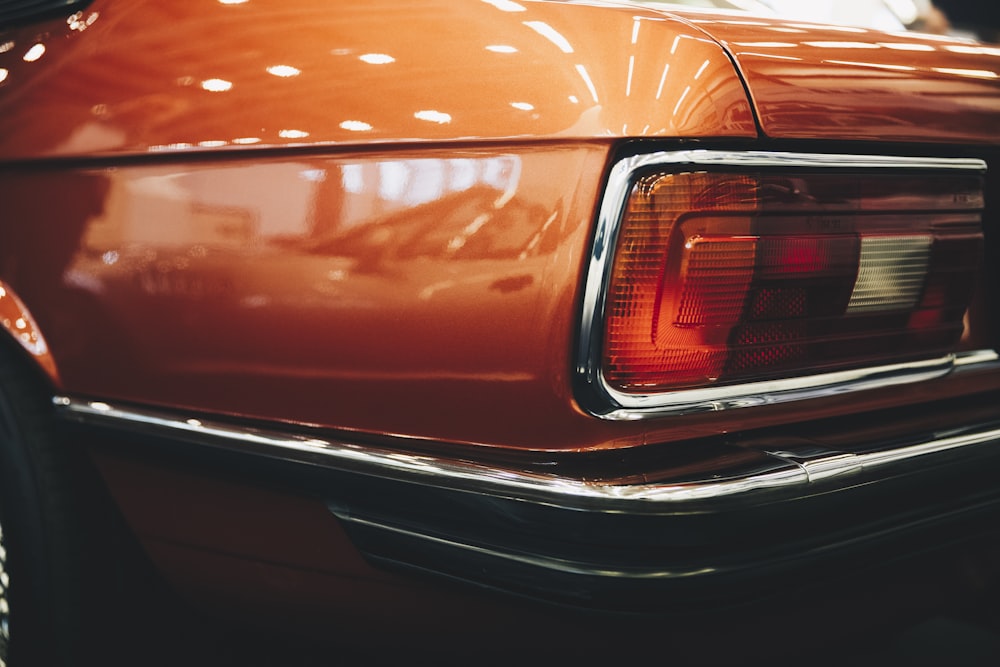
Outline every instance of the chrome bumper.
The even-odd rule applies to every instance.
[[[640,460],[623,463],[613,451],[536,457],[524,465],[485,464],[418,451],[424,443],[401,440],[363,442],[311,428],[248,424],[57,396],[53,403],[62,419],[131,447],[158,442],[170,449],[203,455],[244,457],[301,479],[301,489],[322,498],[346,527],[360,550],[377,563],[426,571],[520,594],[590,607],[635,611],[661,608],[666,599],[710,601],[709,587],[721,597],[767,585],[768,575],[786,576],[803,568],[888,547],[887,554],[903,554],[995,524],[1000,492],[993,481],[1000,470],[1000,416],[985,403],[977,420],[940,430],[922,430],[836,449],[815,440],[773,432],[723,440],[702,440],[645,448]]]

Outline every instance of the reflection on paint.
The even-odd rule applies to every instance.
[[[6,283],[0,280],[0,324],[10,337],[19,343],[45,370],[53,381],[58,382],[58,373],[47,344],[33,318],[23,303]]]
[[[322,160],[214,168],[210,180],[201,170],[171,171],[150,168],[130,180],[118,182],[112,200],[119,215],[103,219],[92,227],[89,238],[97,245],[117,236],[117,247],[102,250],[105,265],[114,265],[124,252],[118,249],[140,244],[146,248],[196,244],[203,255],[205,246],[246,247],[279,238],[283,243],[294,236],[306,245],[312,237],[334,238],[338,230],[345,231],[443,200],[477,188],[492,210],[499,210],[514,196],[520,184],[521,164],[519,157],[502,155],[483,158],[416,159],[348,161]],[[247,182],[273,184],[268,192],[258,192],[248,198]],[[319,212],[323,202],[338,202],[335,208]]]

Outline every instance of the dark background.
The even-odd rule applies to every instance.
[[[981,39],[993,42],[1000,42],[1000,2],[996,0],[935,0],[935,4],[946,14],[954,27],[977,33]]]

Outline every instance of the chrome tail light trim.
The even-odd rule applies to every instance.
[[[578,402],[592,415],[609,420],[633,420],[780,403],[924,381],[947,375],[960,365],[967,368],[977,364],[993,364],[998,359],[995,350],[985,350],[918,361],[796,377],[648,394],[626,393],[610,386],[600,369],[606,303],[617,238],[631,189],[639,176],[652,168],[724,167],[773,169],[784,168],[871,170],[875,172],[961,172],[986,173],[986,161],[970,158],[939,158],[749,151],[686,150],[636,155],[622,159],[612,166],[598,216],[590,260],[584,278],[583,303],[575,372]]]

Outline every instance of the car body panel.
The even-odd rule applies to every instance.
[[[684,15],[692,24],[702,27],[732,53],[750,92],[763,134],[774,139],[832,139],[836,140],[998,144],[1000,120],[1000,48],[949,37],[899,32],[890,33],[848,26],[826,26],[772,18],[703,14],[693,11]]]
[[[128,3],[95,2],[78,18],[0,33],[2,78],[0,152],[6,159],[297,146],[542,138],[756,136],[756,128],[742,85],[724,50],[698,30],[675,19],[633,7],[564,7],[538,2],[437,2],[414,4],[394,0],[330,7],[326,1],[298,0],[288,2],[172,4],[150,1]]]
[[[7,164],[0,186],[12,224],[4,227],[2,274],[35,314],[62,374],[63,390],[81,395],[442,441],[544,451],[619,447],[738,430],[790,418],[775,408],[644,424],[597,424],[575,405],[567,350],[573,345],[579,268],[586,260],[589,229],[615,136],[744,140],[757,136],[745,91],[726,54],[703,30],[739,52],[740,30],[800,27],[694,12],[682,15],[603,4],[445,2],[418,10],[398,3],[337,10],[303,0],[302,5],[255,3],[182,8],[153,3],[94,3],[77,17],[7,32],[0,64],[7,73],[0,85],[0,152]],[[796,89],[796,103],[808,108],[794,136],[844,139],[875,138],[831,122],[829,90],[859,109],[885,79],[866,77],[846,89]],[[879,102],[889,125],[918,140],[940,130],[946,109],[896,94]],[[999,122],[996,85],[987,80],[915,70],[907,75],[939,91],[964,82],[978,93],[979,118]],[[481,237],[516,229],[524,234],[522,251],[491,259],[448,248],[476,229]],[[426,222],[405,223],[439,242],[437,251],[406,251],[391,214],[419,204]],[[757,77],[741,50],[737,55],[762,118],[790,71]],[[834,396],[797,408],[791,418],[804,420],[836,413],[851,401]],[[873,407],[914,400],[925,388],[871,392]],[[989,141],[996,137],[979,121],[953,128],[952,140]],[[942,379],[933,386],[945,396],[996,382],[989,376],[974,381]],[[364,86],[392,89],[394,104],[375,103]],[[489,200],[499,216],[488,224],[471,211]],[[302,21],[312,26],[289,41],[278,27]],[[400,309],[414,308],[417,328],[400,329]],[[801,45],[781,51],[803,58],[823,49]],[[435,207],[456,213],[431,229]],[[492,314],[513,305],[518,315],[500,323]],[[408,39],[417,24],[433,49]],[[178,46],[173,36],[181,26],[195,36]],[[41,235],[25,226],[37,218],[47,227]],[[511,66],[510,58],[530,58],[532,67]],[[899,43],[927,45],[927,39],[898,37]],[[810,27],[823,40],[842,33]],[[287,330],[282,317],[310,323]],[[958,69],[965,55],[947,51]],[[880,48],[878,54],[924,53]],[[531,336],[542,321],[549,336]],[[490,36],[517,35],[516,45]],[[879,32],[855,39],[886,40]]]
[[[289,605],[321,619],[414,613],[422,630],[440,623],[421,603],[438,600],[460,624],[468,599],[508,619],[529,612],[566,621],[565,607],[536,605],[538,599],[586,608],[591,622],[658,629],[687,603],[672,597],[675,585],[698,605],[703,580],[753,579],[768,591],[802,582],[816,561],[825,575],[890,543],[892,557],[962,535],[963,521],[994,527],[1000,364],[997,360],[997,178],[1000,93],[986,53],[960,42],[614,3],[493,0],[331,3],[319,0],[182,3],[97,0],[69,18],[0,31],[0,283],[12,297],[0,306],[32,323],[49,356],[33,355],[52,386],[51,412],[71,447],[85,445],[148,554],[180,591],[276,617]],[[596,223],[613,165],[632,156],[707,148],[719,151],[976,159],[987,165],[986,263],[964,344],[989,358],[929,380],[772,404],[708,406],[698,413],[605,420],[578,403],[578,356],[587,269],[602,242]],[[452,590],[415,570],[474,585]],[[509,633],[500,622],[482,633]]]
[[[613,424],[593,419],[575,404],[569,355],[577,335],[579,274],[590,239],[590,224],[608,149],[601,143],[592,143],[364,153],[340,153],[337,157],[271,156],[66,169],[42,168],[2,170],[0,193],[13,220],[34,221],[0,228],[0,272],[31,310],[60,372],[61,391],[76,395],[436,441],[518,449],[565,450],[630,446],[731,431],[790,419],[780,407],[690,415],[689,419]],[[975,379],[945,377],[930,385],[941,397],[998,385],[999,379],[980,372]],[[794,409],[796,419],[818,418],[852,404],[850,398],[835,395]],[[923,382],[915,387],[867,392],[874,406],[911,401],[929,391]],[[71,196],[51,198],[53,188]]]

